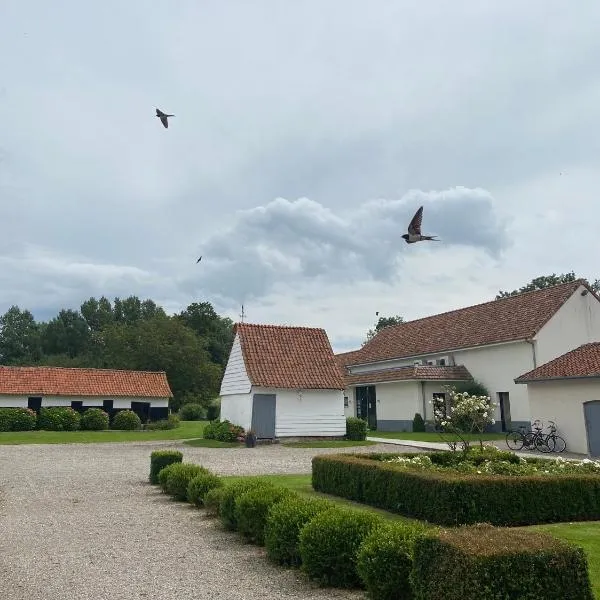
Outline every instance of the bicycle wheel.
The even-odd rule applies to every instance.
[[[553,451],[559,453],[564,452],[566,448],[566,443],[565,441],[562,437],[555,435],[553,437],[552,435],[554,442],[554,446]]]
[[[524,442],[523,434],[518,431],[512,431],[507,433],[506,438],[506,443],[508,447],[512,450],[520,450],[523,448]]]
[[[535,436],[536,435],[531,432],[526,432],[528,433],[523,434],[524,446],[524,450],[533,450],[534,448]]]
[[[534,439],[534,445],[535,449],[543,453],[548,453],[552,452],[553,446],[553,442],[549,441],[548,438],[550,436],[544,436],[537,434]]]

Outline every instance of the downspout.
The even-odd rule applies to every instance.
[[[534,369],[537,368],[537,363],[535,347],[535,341],[532,339],[526,339],[525,341],[530,344],[532,348],[533,366]]]
[[[420,380],[421,395],[423,411],[423,415],[422,416],[424,421],[426,421],[426,405],[425,386],[425,382]]]

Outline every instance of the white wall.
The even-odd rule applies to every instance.
[[[139,398],[135,397],[131,398],[93,397],[63,396],[42,396],[42,407],[61,406],[65,406],[70,407],[72,401],[82,401],[84,407],[103,407],[103,400],[113,400],[113,405],[114,409],[131,408],[131,402],[149,402],[152,407],[168,407],[169,398],[151,398],[143,397]],[[27,407],[28,403],[28,396],[0,395],[0,407]]]
[[[535,337],[537,366],[547,363],[557,357],[586,343],[600,341],[600,303],[591,293],[581,296],[584,286],[580,286],[549,321],[545,324]]]
[[[414,381],[398,382],[380,383],[376,385],[377,415],[377,420],[387,421],[390,420],[408,420],[412,421],[416,412],[422,413],[421,387],[419,383]]]
[[[12,395],[0,395],[0,407],[11,408],[27,408],[28,404],[28,397]]]
[[[600,377],[599,379],[565,380],[529,383],[521,386],[527,388],[532,412],[532,420],[539,419],[543,421],[545,427],[550,419],[555,421],[559,435],[565,439],[567,446],[566,451],[587,454],[588,452],[583,403],[592,400],[600,400]]]
[[[356,416],[355,387],[351,387],[344,390],[343,395],[348,398],[348,406],[344,408],[345,418]]]
[[[276,394],[276,437],[315,436],[343,436],[346,432],[346,427],[344,405],[344,392],[340,390],[302,390],[300,395],[296,389],[283,389],[257,388],[253,387],[251,392],[259,394]]]
[[[241,426],[247,431],[251,426],[252,406],[252,393],[245,394],[229,394],[221,397],[221,401],[220,420],[228,420],[233,424]]]
[[[251,383],[247,373],[242,352],[239,334],[236,334],[223,377],[220,390],[220,396],[225,396],[231,394],[246,394],[250,393],[251,387]]]

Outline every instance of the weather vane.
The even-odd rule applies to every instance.
[[[241,308],[241,314],[239,315],[241,319],[241,322],[244,322],[245,313],[244,310],[244,306],[242,303]]]

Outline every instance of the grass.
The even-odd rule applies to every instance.
[[[447,441],[459,441],[460,437],[450,434],[444,434],[442,437],[439,433],[403,432],[391,432],[369,431],[368,436],[391,439],[434,442],[444,443]],[[484,441],[503,440],[506,438],[506,433],[486,433],[481,435],[475,434],[466,434],[462,437],[470,441],[477,441],[482,438]]]
[[[111,430],[101,431],[36,431],[14,432],[0,432],[0,445],[15,444],[60,444],[83,443],[97,443],[141,441],[171,440],[197,438],[201,437],[207,421],[182,421],[179,427],[171,430],[141,431],[115,431]]]
[[[364,446],[375,445],[377,443],[366,440],[362,441],[342,440],[319,440],[317,441],[289,442],[282,442],[281,446],[300,448],[319,448],[342,447]]]
[[[217,440],[211,439],[198,438],[198,439],[185,440],[182,444],[194,447],[224,448],[240,447],[243,445],[238,442],[225,442]]]

